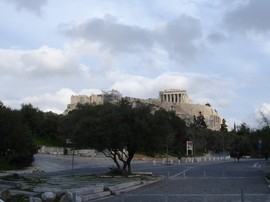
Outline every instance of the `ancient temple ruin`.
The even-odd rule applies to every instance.
[[[109,91],[102,91],[102,93],[100,94],[93,94],[89,96],[85,95],[72,95],[70,104],[67,105],[67,109],[65,110],[64,114],[66,114],[71,111],[75,109],[77,109],[76,108],[78,104],[87,104],[98,105],[102,104],[106,102],[116,102],[121,100],[122,98],[122,94],[116,90],[113,90]]]
[[[159,99],[155,99],[151,98],[147,99],[140,99],[138,98],[124,97],[128,100],[132,102],[133,101],[139,100],[146,103],[153,104],[166,110],[174,111],[179,117],[186,121],[187,125],[191,124],[193,121],[193,117],[196,116],[196,117],[201,113],[204,117],[208,128],[212,130],[219,130],[221,123],[222,119],[218,112],[214,109],[208,104],[203,105],[199,104],[193,104],[191,100],[188,96],[186,90],[174,89],[168,89],[159,92]],[[89,96],[85,95],[76,95],[71,97],[71,103],[67,105],[67,108],[64,113],[66,114],[70,111],[76,109],[77,104],[87,104],[85,103],[96,105],[102,104],[106,102],[116,103],[122,99],[122,95],[119,91],[115,90],[109,91],[104,91],[100,94],[93,94]]]
[[[195,116],[197,117],[200,113],[204,116],[205,120],[206,123],[209,129],[215,130],[219,130],[220,128],[221,123],[222,119],[218,112],[214,109],[208,104],[203,105],[199,104],[193,104],[191,100],[188,96],[186,91],[184,90],[174,89],[170,89],[168,90],[161,91],[159,92],[160,100],[160,106],[165,109],[173,111],[180,117],[184,120],[185,120],[188,125],[192,123],[193,121],[193,117]]]
[[[171,89],[162,91],[159,92],[160,100],[161,102],[176,103],[192,103],[190,99],[188,98],[187,93],[185,90],[174,89]]]

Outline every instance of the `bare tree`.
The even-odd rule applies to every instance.
[[[270,117],[269,119],[270,112],[265,106],[263,110],[262,109],[258,111],[259,118],[258,119],[259,124],[263,127],[265,127],[269,128],[270,126]]]

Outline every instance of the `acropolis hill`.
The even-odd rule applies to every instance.
[[[200,111],[205,119],[208,128],[212,130],[219,130],[221,123],[222,119],[220,115],[208,104],[204,105],[198,104],[193,104],[189,98],[187,94],[186,90],[172,89],[167,90],[161,91],[159,93],[159,99],[155,99],[151,98],[147,99],[141,99],[137,98],[125,97],[127,100],[132,101],[140,100],[142,102],[156,105],[165,109],[166,110],[173,110],[181,118],[186,121],[187,125],[193,122],[193,116],[199,116]],[[102,94],[93,94],[89,96],[85,95],[75,95],[71,96],[71,103],[67,105],[67,110],[66,108],[65,114],[72,110],[76,109],[77,104],[93,104],[97,105],[102,104],[106,102],[110,102],[114,103],[119,101],[123,98],[121,93],[115,90],[112,90],[107,92],[103,91]]]

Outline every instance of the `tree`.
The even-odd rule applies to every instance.
[[[97,140],[95,145],[100,149],[102,149],[105,155],[113,160],[117,166],[117,170],[124,174],[131,174],[131,162],[136,152],[141,151],[147,151],[147,142],[154,141],[151,143],[155,145],[154,140],[158,140],[152,136],[151,131],[152,133],[151,127],[153,127],[153,106],[138,102],[131,103],[124,99],[117,104],[105,104],[100,111],[100,125],[99,132],[96,139]]]
[[[207,142],[204,134],[208,132],[206,131],[207,127],[204,116],[203,117],[201,110],[196,118],[195,114],[193,117],[193,122],[190,126],[189,130],[188,131],[189,135],[193,142],[193,153],[195,156],[196,150],[201,151],[206,150]]]
[[[205,129],[207,128],[207,124],[206,124],[204,116],[203,117],[201,110],[199,113],[199,116],[196,117],[194,114],[194,118],[193,127],[197,128],[201,128]]]
[[[33,155],[37,152],[37,148],[35,146],[33,142],[32,134],[27,125],[23,123],[22,118],[20,111],[12,110],[2,105],[0,107],[0,149],[1,147],[0,154],[0,159],[6,161],[10,165],[14,166],[19,167],[27,166],[31,164],[33,160]]]
[[[223,119],[222,120],[220,131],[227,132],[228,132],[228,124],[227,126],[226,121],[227,120]]]
[[[205,104],[205,105],[210,107],[212,106],[208,103]]]
[[[270,118],[269,120],[270,111],[266,108],[265,107],[263,112],[261,109],[258,113],[260,117],[259,116],[259,120],[260,126],[261,124],[263,128],[264,127],[270,128]]]
[[[241,137],[250,135],[251,131],[250,127],[245,123],[241,123],[241,125],[237,127],[237,132],[236,132],[240,137],[241,135]]]
[[[222,122],[220,126],[220,130],[222,137],[222,151],[225,152],[225,135],[227,134],[228,130],[228,125],[226,124],[226,120],[224,119],[222,119]]]
[[[33,135],[37,135],[41,133],[41,125],[43,118],[43,112],[42,112],[37,108],[35,108],[31,105],[33,104],[22,104],[21,106],[20,115],[21,113],[22,123],[25,125],[32,131]]]
[[[100,115],[98,112],[101,106],[97,105],[98,106],[92,106],[88,104],[84,104],[86,105],[78,105],[76,110],[71,111],[67,116],[63,116],[60,121],[60,124],[58,129],[58,133],[60,133],[62,137],[66,139],[70,139],[73,145],[74,146],[87,148],[94,147],[96,142],[97,142],[100,122]]]
[[[17,124],[13,126],[12,130],[10,131],[8,139],[6,143],[7,143],[7,155],[6,157],[9,163],[9,164],[21,167],[22,166],[30,166],[33,160],[33,155],[37,152],[37,148],[36,147],[33,143],[33,139],[31,133],[31,131],[25,126],[19,123],[17,123]]]
[[[103,152],[108,157],[114,161],[117,170],[123,174],[131,174],[131,162],[136,152],[141,151],[154,153],[162,150],[166,145],[167,136],[171,134],[175,135],[180,128],[176,126],[179,120],[172,113],[155,107],[155,106],[139,102],[130,102],[124,99],[117,104],[105,103],[102,105],[91,106],[87,105],[78,106],[78,109],[68,114],[68,118],[66,121],[72,120],[72,124],[70,136],[74,144],[78,147],[93,147]]]
[[[230,137],[232,139],[230,147],[231,147],[231,153],[235,158],[235,154],[238,153],[239,153],[240,156],[245,155],[250,155],[250,154],[252,151],[252,141],[251,130],[249,126],[245,123],[240,124],[242,125],[236,127],[237,129],[237,130],[232,132]]]
[[[58,134],[58,129],[59,125],[60,117],[59,115],[55,114],[52,112],[45,112],[47,113],[43,113],[42,120],[40,120],[40,126],[39,133],[38,135],[44,138],[49,140],[54,139],[60,138]]]
[[[159,109],[155,111],[154,116],[153,134],[152,135],[156,134],[156,141],[160,142],[151,146],[153,147],[157,147],[155,148],[156,149],[147,147],[152,150],[149,151],[163,152],[162,151],[167,154],[170,152],[179,155],[184,152],[183,151],[185,147],[186,123],[180,118],[176,115],[174,111],[167,111],[163,109]],[[150,145],[152,144],[147,144]]]

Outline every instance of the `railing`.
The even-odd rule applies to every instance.
[[[230,159],[230,156],[210,156],[208,157],[187,157],[179,159],[171,158],[154,159],[153,161],[153,165],[155,165],[159,163],[164,164],[176,164],[193,163],[208,162],[217,161],[226,160]]]
[[[203,202],[212,202],[221,201],[219,202],[226,201],[226,202],[233,201],[243,202],[248,201],[257,201],[261,199],[261,201],[267,201],[269,198],[269,194],[252,194],[244,193],[244,190],[239,190],[239,193],[220,194],[216,194],[210,193],[205,192],[201,194],[127,194],[125,193],[121,194],[121,202],[178,202],[182,201]]]

